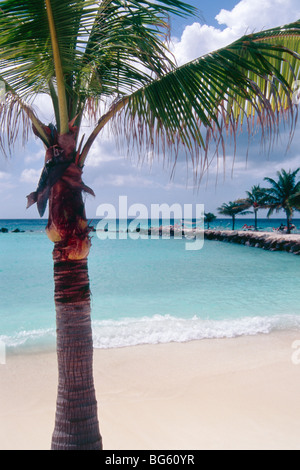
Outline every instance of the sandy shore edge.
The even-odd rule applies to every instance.
[[[104,350],[94,350],[94,371],[101,429],[105,450],[145,450],[252,449],[300,449],[300,410],[299,401],[300,379],[300,367],[295,360],[300,358],[294,343],[300,340],[300,331],[272,333],[268,335],[248,336],[230,339],[218,339]],[[42,353],[19,356],[8,356],[6,365],[0,365],[0,450],[49,450],[54,421],[57,379],[56,353]]]

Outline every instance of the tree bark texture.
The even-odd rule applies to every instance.
[[[102,440],[99,428],[96,397],[93,376],[93,346],[91,322],[90,292],[87,260],[91,244],[89,234],[91,230],[87,222],[82,194],[83,191],[94,194],[82,181],[82,169],[75,165],[77,128],[71,126],[68,134],[58,135],[57,130],[44,127],[52,145],[47,149],[44,168],[36,191],[28,196],[28,208],[36,202],[41,216],[44,212],[49,198],[49,218],[46,230],[48,237],[54,244],[53,258],[54,264],[55,298],[57,326],[58,390],[55,426],[51,446],[52,450],[102,450]]]
[[[57,261],[54,248],[54,264],[55,298],[57,321],[57,350],[59,378],[55,427],[52,439],[52,450],[102,450],[102,440],[99,429],[96,397],[93,376],[93,346],[90,309],[90,294],[87,259],[72,261]]]

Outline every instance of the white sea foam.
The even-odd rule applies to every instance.
[[[94,348],[113,348],[131,346],[145,344],[154,344],[174,342],[186,342],[196,340],[220,338],[232,338],[245,335],[268,334],[274,331],[281,330],[300,329],[300,317],[289,315],[279,315],[272,317],[247,317],[239,319],[222,320],[218,321],[214,320],[203,320],[196,317],[189,319],[182,319],[173,317],[169,315],[165,316],[156,315],[150,318],[132,319],[125,319],[121,321],[99,321],[94,323]]]
[[[188,319],[178,318],[168,315],[155,315],[151,317],[146,317],[138,319],[129,318],[118,321],[106,320],[93,322],[93,340],[95,349],[104,349],[125,347],[146,344],[158,344],[174,342],[182,343],[196,340],[230,338],[261,334],[268,334],[275,331],[286,330],[300,330],[300,317],[295,315],[276,315],[272,317],[246,317],[238,319],[218,320],[205,320],[195,317]],[[27,350],[38,351],[55,347],[55,329],[41,329],[39,330],[23,331],[11,336],[0,335],[0,340],[11,351],[21,352]]]
[[[12,335],[0,335],[0,339],[6,346],[9,351],[18,351],[16,352],[27,350],[39,351],[51,347],[55,344],[55,329],[41,329],[25,331],[21,331]]]

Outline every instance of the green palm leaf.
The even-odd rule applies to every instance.
[[[189,14],[195,12],[192,8],[177,0],[146,1],[124,0],[83,1],[35,0],[6,0],[0,2],[0,78],[8,84],[8,94],[20,103],[28,102],[40,92],[47,93],[52,99],[58,131],[66,132],[70,121],[76,118],[79,126],[84,113],[94,116],[100,103],[112,103],[108,111],[99,118],[94,130],[83,146],[78,162],[83,166],[92,145],[102,128],[113,120],[130,145],[147,148],[176,158],[180,147],[184,146],[194,162],[205,168],[210,142],[225,153],[225,134],[231,132],[235,137],[239,126],[247,125],[250,133],[256,123],[261,129],[264,137],[271,140],[279,129],[281,116],[287,112],[291,119],[291,133],[296,121],[297,111],[292,102],[292,84],[299,76],[299,44],[300,22],[244,37],[229,46],[177,68],[169,57],[166,40],[168,33],[168,13]],[[11,109],[2,115],[2,124],[23,124],[23,114],[8,96],[6,105]],[[63,79],[58,79],[58,68],[53,60],[54,46],[45,5],[52,8],[56,38]],[[10,138],[6,144],[11,145],[15,138]],[[31,112],[30,120],[37,120]],[[1,145],[5,146],[1,132]],[[65,95],[67,103],[61,103]],[[200,159],[202,150],[205,158]]]
[[[293,196],[291,196],[290,201],[292,207],[299,211],[300,211],[300,183],[299,185],[299,192],[297,193]]]
[[[300,21],[293,24],[244,37],[229,46],[173,70],[164,76],[141,88],[112,108],[107,115],[99,120],[98,125],[82,154],[83,163],[91,144],[108,119],[116,116],[123,107],[123,113],[119,122],[119,130],[123,131],[129,142],[134,144],[142,142],[154,151],[159,149],[165,152],[173,150],[178,151],[179,146],[183,144],[195,160],[199,162],[200,149],[204,149],[203,168],[206,163],[207,153],[211,141],[224,150],[224,134],[230,132],[236,135],[237,129],[246,122],[249,132],[257,124],[261,128],[263,137],[270,140],[279,130],[281,116],[288,112],[291,119],[291,133],[294,129],[298,111],[292,104],[292,85],[299,76],[299,45]]]
[[[62,65],[69,94],[82,88],[85,94],[111,93],[116,91],[116,70],[118,71],[120,86],[123,78],[131,87],[137,80],[140,87],[143,77],[150,79],[149,75],[137,69],[137,64],[142,64],[159,75],[167,71],[171,62],[167,57],[167,49],[164,41],[168,30],[167,13],[190,14],[194,9],[177,0],[153,2],[139,1],[105,0],[101,2],[92,0],[50,0]],[[0,64],[1,74],[20,95],[27,95],[41,91],[48,92],[48,81],[55,77],[49,24],[44,0],[26,0],[22,2],[15,0],[0,1],[2,13],[0,17],[1,36],[0,41]],[[94,89],[95,80],[87,84],[86,80],[91,74],[99,77],[98,86]]]
[[[138,132],[150,136],[149,142],[153,144],[160,140],[167,148],[183,142],[190,152],[196,153],[199,148],[208,149],[208,141],[222,142],[224,129],[233,132],[245,121],[252,125],[254,117],[265,134],[269,135],[278,130],[280,114],[288,109],[294,124],[297,112],[292,105],[291,86],[299,75],[299,55],[295,52],[299,50],[300,21],[295,24],[242,38],[230,46],[206,56],[174,70],[163,78],[138,91],[131,96],[126,107],[125,116],[131,118],[131,126],[127,127],[127,136],[129,140]]]
[[[195,12],[194,8],[178,0],[142,1],[103,0],[102,2],[91,0],[64,1],[52,0],[49,4],[52,11],[55,28],[55,33],[64,80],[63,87],[66,95],[69,121],[78,116],[78,123],[85,109],[92,113],[100,101],[110,96],[114,99],[137,89],[169,71],[173,67],[166,45],[166,38],[169,33],[168,14],[188,15]],[[15,0],[0,1],[0,79],[6,82],[13,93],[28,102],[39,93],[45,93],[51,96],[58,128],[60,123],[57,75],[53,58],[53,46],[45,0],[26,0],[22,2]]]

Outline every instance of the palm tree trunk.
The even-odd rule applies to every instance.
[[[287,234],[290,234],[291,232],[291,215],[289,211],[286,211],[287,219]]]
[[[57,350],[59,377],[55,427],[52,439],[51,450],[102,450],[102,440],[99,429],[96,399],[93,376],[93,347],[90,308],[90,294],[87,259],[76,261],[57,261],[55,255],[54,268],[56,313],[57,317]]]
[[[99,428],[96,397],[93,376],[93,344],[91,322],[90,291],[87,260],[91,244],[89,234],[90,230],[86,218],[82,192],[86,188],[81,179],[82,171],[72,162],[61,178],[51,189],[49,201],[49,219],[46,231],[48,236],[54,243],[53,257],[54,261],[55,298],[57,329],[58,390],[55,426],[51,446],[52,450],[102,450],[102,440]],[[67,159],[75,145],[73,135],[69,134],[62,139],[65,146],[64,152]]]
[[[254,209],[255,217],[255,231],[257,231],[258,225],[258,210],[256,209]]]
[[[232,218],[232,229],[234,232],[235,228],[235,215],[233,215]]]

